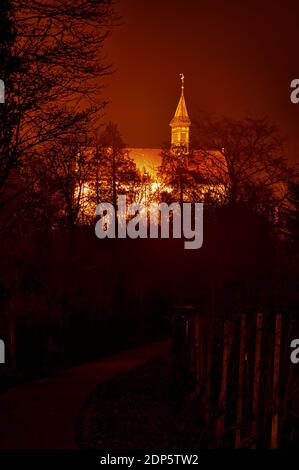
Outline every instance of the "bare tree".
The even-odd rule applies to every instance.
[[[285,215],[286,217],[286,238],[289,247],[293,252],[298,253],[299,251],[299,184],[298,180],[289,184],[288,199],[288,204]]]
[[[89,183],[93,169],[93,160],[91,156],[91,149],[89,148],[87,135],[84,141],[76,136],[72,140],[61,143],[55,149],[54,162],[58,153],[59,155],[59,163],[55,166],[51,172],[52,182],[52,194],[56,194],[60,199],[60,204],[58,208],[57,218],[59,225],[64,225],[71,229],[79,222],[83,223],[88,221],[88,217],[94,216],[94,206],[92,211],[90,206],[89,187]]]
[[[116,19],[111,0],[52,0],[5,0],[2,9],[5,34],[1,36],[0,53],[5,59],[3,63],[3,76],[6,81],[6,104],[0,108],[0,121],[5,123],[6,132],[1,136],[0,147],[0,187],[1,191],[0,208],[5,208],[16,197],[21,204],[25,194],[36,184],[36,179],[28,180],[28,167],[42,168],[42,176],[47,169],[44,164],[45,156],[59,141],[72,138],[74,131],[81,122],[85,123],[87,118],[92,116],[94,121],[105,104],[99,93],[99,79],[110,72],[110,67],[104,63],[101,57],[102,46],[110,30]]]
[[[240,202],[245,202],[262,208],[272,203],[278,204],[285,198],[287,183],[293,178],[295,171],[290,167],[284,154],[283,141],[276,127],[267,119],[251,119],[237,120],[229,118],[213,119],[205,117],[195,124],[193,134],[202,151],[202,156],[199,169],[202,176],[207,183],[210,181],[223,187],[229,204],[234,205]]]
[[[140,176],[135,164],[128,154],[125,148],[125,145],[116,124],[110,122],[106,127],[104,131],[99,138],[99,142],[101,155],[100,169],[101,175],[101,186],[102,198],[111,202],[116,208],[118,194],[123,194],[132,195],[136,189],[136,185],[140,183]]]

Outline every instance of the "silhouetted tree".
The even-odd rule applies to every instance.
[[[291,242],[292,247],[297,253],[299,249],[299,182],[293,182],[289,184],[288,205],[286,212],[286,223],[288,235],[287,239]]]
[[[204,181],[199,172],[196,162],[196,158],[192,150],[187,154],[184,147],[177,146],[173,149],[163,148],[161,155],[162,157],[162,162],[157,172],[162,184],[161,190],[162,194],[162,198],[172,200],[179,201],[181,205],[183,202],[201,200],[202,197],[199,193],[200,186]]]
[[[261,211],[270,205],[277,207],[286,195],[286,186],[294,175],[294,170],[288,165],[286,157],[284,156],[283,141],[276,127],[267,119],[250,119],[238,120],[229,118],[215,119],[206,117],[197,122],[194,127],[193,136],[199,147],[203,150],[200,170],[206,181],[212,180],[216,184],[223,186],[229,204],[234,205],[238,203],[248,203]]]
[[[116,208],[118,194],[126,194],[132,197],[134,192],[136,189],[136,185],[140,183],[140,176],[135,164],[129,155],[125,148],[125,145],[116,124],[110,122],[106,127],[103,133],[100,135],[98,143],[97,152],[101,154],[99,176],[101,188],[101,198],[112,203]],[[95,181],[96,185],[99,185],[99,181]]]
[[[57,214],[57,218],[59,225],[64,225],[72,229],[78,222],[85,223],[94,216],[95,207],[90,205],[89,183],[93,170],[93,161],[90,148],[88,144],[88,139],[86,136],[85,141],[79,140],[78,136],[74,136],[71,141],[64,142],[55,148],[54,160],[59,153],[59,161],[58,165],[54,167],[51,173],[53,188],[53,194],[57,194],[60,201],[59,210]]]
[[[2,62],[2,75],[6,80],[6,103],[1,108],[1,121],[5,120],[6,132],[1,135],[0,147],[1,161],[0,171],[1,209],[10,206],[1,213],[2,219],[9,212],[14,214],[18,207],[11,202],[18,198],[18,204],[24,205],[29,191],[38,184],[39,176],[33,169],[36,178],[28,179],[32,175],[28,168],[41,168],[40,178],[48,170],[45,165],[45,156],[60,140],[71,139],[74,131],[81,122],[85,123],[87,117],[96,119],[96,115],[105,104],[98,92],[100,84],[97,80],[110,72],[109,66],[105,65],[101,57],[102,46],[116,18],[112,6],[112,2],[108,0],[66,0],[62,2],[58,0],[40,2],[36,0],[6,0],[1,4],[3,15],[1,21],[4,27],[1,37],[1,55],[6,58]]]
[[[0,106],[0,149],[1,153],[0,168],[0,184],[6,176],[7,167],[9,158],[8,155],[9,143],[12,137],[13,126],[16,122],[13,109],[7,95],[8,95],[7,91],[13,88],[13,84],[12,75],[19,70],[18,64],[13,55],[13,47],[16,35],[15,31],[15,27],[12,20],[13,8],[11,0],[2,0],[0,7],[0,78],[4,81],[6,89],[6,104]]]

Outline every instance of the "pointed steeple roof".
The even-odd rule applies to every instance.
[[[174,116],[170,123],[171,128],[172,127],[183,126],[190,126],[191,122],[188,114],[185,100],[184,95],[184,76],[185,75],[181,74],[180,75],[182,81],[181,90],[181,96]]]

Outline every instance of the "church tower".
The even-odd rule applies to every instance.
[[[181,72],[180,76],[182,84],[181,85],[181,96],[174,116],[170,123],[171,129],[171,148],[173,149],[180,146],[184,148],[184,153],[188,154],[189,150],[189,130],[191,123],[188,114],[185,101],[184,94],[184,76]]]

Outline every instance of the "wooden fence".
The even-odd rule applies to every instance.
[[[186,414],[196,416],[202,427],[206,432],[206,445],[210,447],[251,447],[277,448],[283,445],[283,440],[291,442],[294,437],[294,418],[298,426],[298,417],[289,415],[289,407],[295,410],[299,399],[295,366],[290,361],[290,346],[291,336],[294,331],[294,321],[271,307],[261,309],[249,308],[230,319],[215,317],[191,307],[180,307],[175,310],[174,337],[176,384],[184,398],[182,406]]]

